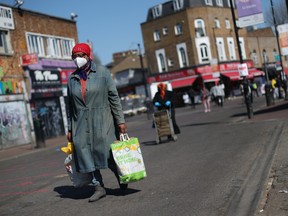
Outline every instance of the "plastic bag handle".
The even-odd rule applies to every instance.
[[[121,133],[120,136],[120,141],[125,141],[130,140],[130,139],[127,133]]]

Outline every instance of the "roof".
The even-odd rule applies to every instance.
[[[120,72],[124,70],[131,69],[137,69],[141,68],[141,66],[140,57],[138,55],[134,54],[135,55],[130,55],[128,56],[119,63],[114,66],[110,69],[111,73],[114,74],[118,72]],[[147,63],[146,62],[145,57],[143,57],[143,67],[145,68],[147,67]]]
[[[206,4],[204,0],[183,0],[183,7],[180,11],[184,10],[188,8],[205,7],[212,7],[225,8],[229,7],[228,2],[229,1],[223,1],[223,7],[221,6],[217,6],[216,1],[217,0],[212,0],[213,4],[213,6],[207,5]],[[148,11],[146,21],[147,22],[154,20],[152,12],[153,8],[159,5],[162,5],[162,12],[161,16],[160,16],[155,19],[159,18],[179,12],[178,11],[174,11],[173,6],[173,1],[168,1],[161,4],[156,5],[148,9]]]

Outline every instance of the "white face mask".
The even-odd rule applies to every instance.
[[[80,57],[76,57],[74,60],[75,63],[78,68],[80,68],[87,64],[87,62],[88,62],[86,58]]]

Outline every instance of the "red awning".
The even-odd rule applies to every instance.
[[[235,81],[240,80],[242,79],[239,74],[238,70],[233,70],[231,71],[222,71],[221,74],[225,76],[230,78],[230,80]],[[256,76],[264,76],[265,74],[264,72],[255,68],[250,68],[249,70],[248,68],[249,76],[248,74],[247,78],[250,79]]]
[[[248,69],[249,73],[248,77],[250,78],[251,76],[251,78],[257,76],[263,76],[266,74],[264,72],[255,68],[252,68]]]
[[[230,78],[230,80],[234,81],[241,80],[241,78],[238,71],[224,71],[226,72],[221,72],[221,74],[229,78]]]
[[[202,74],[201,77],[202,77],[204,82],[218,82],[220,80],[219,77],[215,77],[214,78],[213,73],[208,73],[206,74]]]
[[[193,82],[196,80],[197,76],[193,76],[191,77],[187,77],[179,79],[171,80],[170,82],[172,86],[173,89],[185,87],[190,86],[192,86]]]

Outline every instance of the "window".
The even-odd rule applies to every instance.
[[[216,5],[222,7],[223,7],[223,0],[216,0]]]
[[[160,32],[161,31],[158,30],[154,31],[154,41],[157,42],[155,41],[160,41]]]
[[[165,50],[163,49],[159,49],[161,50],[156,50],[156,53],[155,51],[158,67],[159,73],[166,72],[167,70],[167,66],[166,61]]]
[[[228,37],[227,40],[229,55],[230,60],[236,60],[236,54],[235,50],[234,39],[232,37]]]
[[[221,61],[226,61],[226,54],[224,45],[224,41],[223,38],[221,38],[217,37],[216,40],[217,50],[218,56],[218,60]]]
[[[214,28],[220,28],[220,22],[217,17],[216,19],[215,17],[214,22]]]
[[[258,65],[259,62],[258,59],[257,53],[255,49],[254,49],[252,53],[251,52],[251,57],[253,61],[254,65]]]
[[[242,58],[245,59],[247,58],[246,54],[245,45],[244,38],[243,37],[239,37],[239,41],[242,55]]]
[[[195,23],[194,26],[195,24],[196,37],[202,37],[206,36],[205,25],[204,21],[201,19],[197,19],[196,21],[195,19]]]
[[[31,53],[35,53],[39,55],[40,57],[44,57],[45,56],[44,47],[43,38],[39,35],[29,35],[27,36],[28,52]],[[47,51],[49,47],[47,43]]]
[[[207,44],[202,43],[201,45],[200,43],[200,55],[201,53],[200,57],[202,62],[206,62],[209,61],[208,48]]]
[[[187,67],[188,65],[187,51],[186,44],[184,43],[180,43],[182,44],[177,44],[176,46],[179,62],[180,68]]]
[[[226,17],[225,22],[226,29],[231,29],[231,27],[230,22],[228,18],[227,19]]]
[[[13,53],[11,45],[10,33],[9,31],[1,30],[0,31],[0,54],[11,54]]]
[[[182,24],[181,23],[177,23],[174,28],[175,32],[175,35],[179,35],[183,33],[182,26]]]
[[[214,6],[213,5],[212,0],[205,0],[205,4],[208,5]]]
[[[161,16],[162,14],[162,4],[160,4],[152,8],[152,15],[154,19]]]
[[[178,11],[178,10],[182,9],[184,4],[183,3],[184,0],[173,0],[173,5],[174,11]]]
[[[197,38],[195,39],[197,52],[199,64],[208,63],[210,62],[211,58],[211,53],[210,42],[209,38],[205,37],[206,38]]]
[[[164,28],[162,30],[163,36],[168,35],[168,27],[164,26],[166,27],[162,27]]]
[[[31,53],[36,53],[41,57],[52,57],[57,58],[70,59],[71,57],[71,51],[75,43],[73,39],[66,38],[47,35],[37,34],[28,32],[26,33],[26,37],[28,48],[28,52]]]

